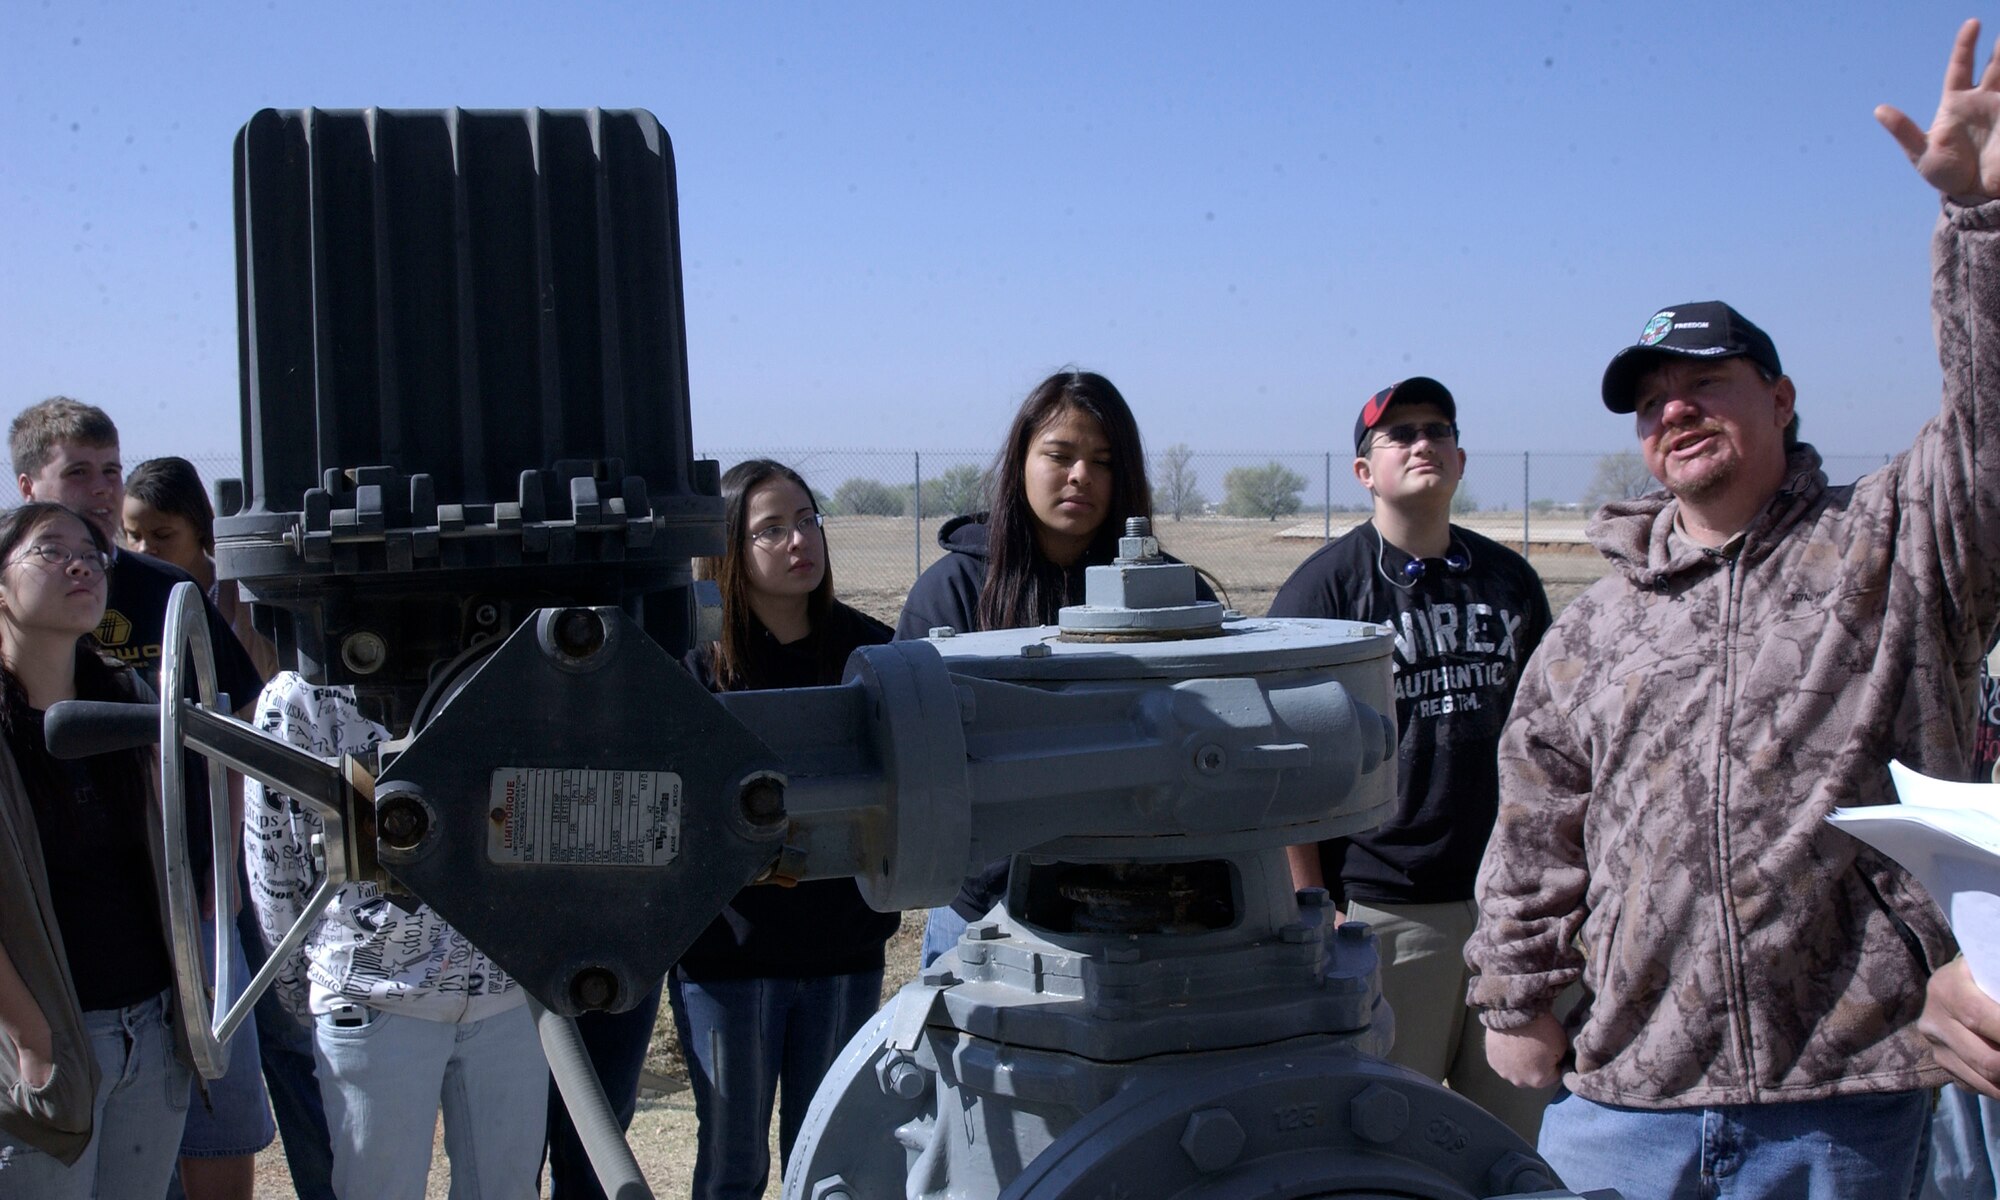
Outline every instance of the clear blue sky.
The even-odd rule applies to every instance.
[[[1926,291],[1934,200],[1869,113],[1886,100],[1928,124],[1951,37],[1964,4],[1004,4],[238,4],[8,0],[0,8],[0,410],[64,391],[110,409],[131,451],[205,453],[237,447],[230,149],[235,131],[260,107],[646,107],[670,130],[677,156],[695,426],[699,445],[986,449],[1031,383],[1066,362],[1106,371],[1133,401],[1151,448],[1183,440],[1202,450],[1339,450],[1366,393],[1411,373],[1436,374],[1458,392],[1469,449],[1623,449],[1632,431],[1595,401],[1602,365],[1662,304],[1719,296],[1769,329],[1798,385],[1806,436],[1828,452],[1878,453],[1905,445],[1937,400]]]

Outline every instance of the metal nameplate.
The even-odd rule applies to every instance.
[[[670,863],[680,851],[682,779],[675,772],[607,769],[502,767],[492,773],[487,845],[488,861],[505,864],[658,867]]]

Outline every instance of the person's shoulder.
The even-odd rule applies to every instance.
[[[988,514],[983,512],[950,518],[940,528],[937,539],[939,547],[956,555],[976,557],[983,560],[988,552],[989,544]]]
[[[112,576],[166,590],[181,582],[196,583],[194,577],[184,570],[160,559],[126,548],[119,548],[111,570]]]
[[[1283,587],[1319,585],[1330,586],[1336,580],[1365,567],[1371,569],[1377,548],[1369,524],[1363,523],[1316,548],[1295,566]]]
[[[894,630],[887,624],[837,599],[830,604],[827,615],[838,636],[854,645],[873,645],[886,643],[894,639]]]
[[[703,686],[712,692],[720,690],[715,683],[713,667],[715,643],[706,641],[697,644],[683,656],[682,663],[685,669]]]
[[[1503,543],[1453,523],[1450,527],[1452,534],[1471,552],[1473,569],[1503,572],[1539,580],[1539,576],[1529,561],[1522,554]]]

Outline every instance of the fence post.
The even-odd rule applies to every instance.
[[[913,557],[915,573],[913,580],[922,574],[922,547],[921,468],[921,451],[913,451],[913,485],[911,507],[913,518]]]
[[[1523,451],[1522,500],[1522,521],[1523,543],[1522,554],[1525,561],[1530,555],[1530,518],[1531,504],[1530,495],[1531,491],[1530,478],[1530,452]]]
[[[1323,541],[1330,541],[1331,481],[1331,452],[1326,452],[1324,456],[1323,473]]]

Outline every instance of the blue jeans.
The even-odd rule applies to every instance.
[[[376,1200],[424,1200],[437,1119],[442,1109],[452,1200],[535,1197],[546,1116],[548,1070],[528,1007],[522,1005],[482,1020],[452,1023],[366,1010],[362,1026],[339,1027],[326,1014],[316,1018],[314,1040],[326,1114],[333,1134],[333,1184],[338,1196]]]
[[[765,978],[693,981],[676,971],[669,977],[676,1031],[689,1072],[698,1121],[697,1150],[691,1193],[693,1200],[757,1200],[764,1195],[770,1168],[768,1143],[774,1098],[782,1088],[780,1154],[788,1160],[814,1092],[844,1045],[879,1007],[883,971],[791,979]]]
[[[274,991],[267,991],[256,1003],[258,1051],[265,1083],[298,1200],[336,1200],[331,1183],[332,1153],[323,1102],[316,1076],[311,1030],[283,1008]],[[237,921],[249,969],[260,969],[266,958],[254,912],[246,903]]]
[[[2000,1193],[2000,1103],[1952,1083],[1941,1089],[1931,1129],[1930,1164],[1921,1194],[1924,1200],[1991,1200]]]
[[[1571,1190],[1617,1188],[1626,1200],[1747,1200],[1751,1198],[1844,1197],[1902,1200],[1913,1192],[1931,1110],[1930,1092],[1880,1093],[1792,1103],[1658,1110],[1602,1105],[1560,1090],[1544,1115],[1538,1149]]]
[[[629,1129],[636,1107],[639,1081],[662,997],[662,984],[656,984],[638,1004],[623,1013],[587,1012],[575,1019],[579,1034],[621,1128]],[[551,1200],[607,1200],[560,1095],[552,1080],[547,1101],[547,1155]]]
[[[67,1167],[55,1158],[0,1135],[0,1199],[15,1200],[90,1200],[94,1197],[137,1197],[143,1200],[163,1196],[175,1171],[194,1073],[176,1059],[164,994],[125,1008],[85,1012],[83,1024],[101,1075],[93,1107],[93,1136],[77,1163]]]
[[[947,905],[928,910],[921,948],[920,967],[927,969],[943,954],[955,948],[968,924],[954,909]]]
[[[192,1098],[180,1150],[181,1158],[251,1156],[270,1144],[276,1134],[261,1072],[257,1018],[254,1010],[237,1029],[229,1044],[229,1066],[223,1077],[206,1083],[206,1098],[197,1093]],[[250,979],[250,969],[240,936],[233,922],[229,927],[234,988],[240,993]],[[202,921],[202,942],[205,966],[211,958],[217,922],[211,917]],[[168,1195],[182,1194],[177,1177]]]

